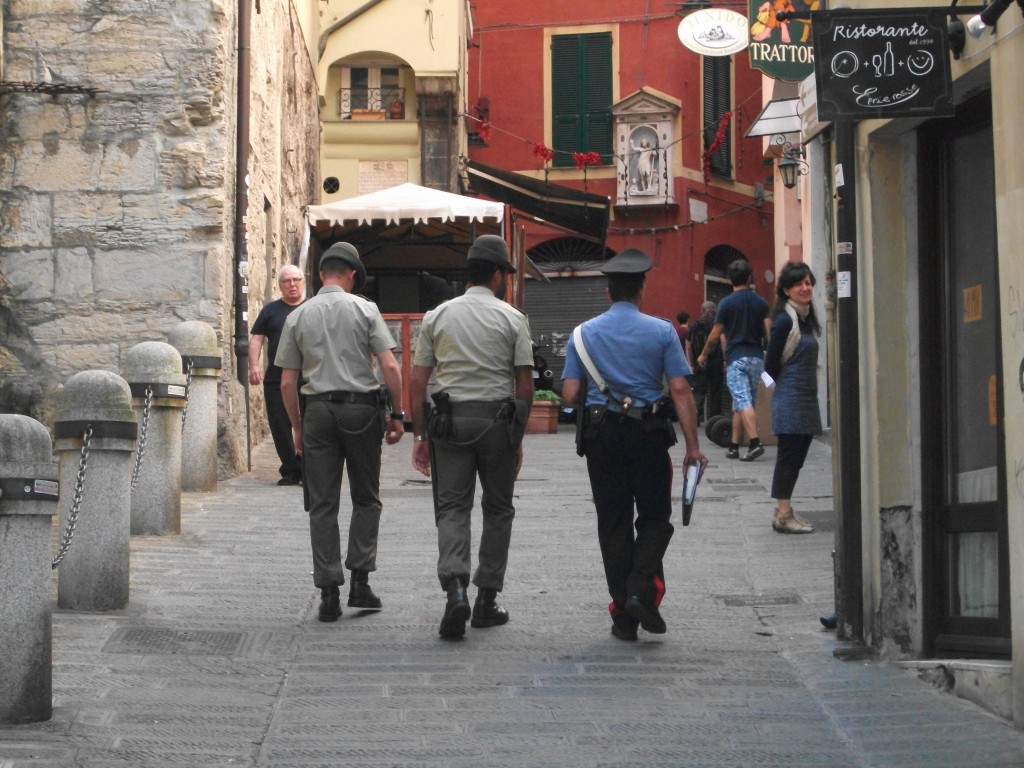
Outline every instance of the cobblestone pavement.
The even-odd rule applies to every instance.
[[[0,727],[0,768],[59,766],[258,766],[262,768],[550,766],[557,768],[631,766],[739,767],[916,766],[1024,766],[1024,734],[961,699],[941,693],[894,664],[836,660],[834,634],[823,631],[817,618],[833,610],[831,459],[827,445],[815,441],[793,502],[819,529],[810,536],[783,536],[771,531],[769,491],[775,448],[753,463],[729,462],[715,445],[690,527],[678,527],[666,560],[668,592],[662,607],[670,631],[626,644],[611,636],[586,469],[574,453],[572,431],[563,425],[559,434],[527,436],[526,462],[517,487],[517,516],[503,602],[513,618],[504,628],[468,629],[464,641],[445,641],[436,634],[444,599],[435,575],[436,540],[429,487],[410,465],[411,440],[386,448],[381,490],[385,506],[377,571],[370,580],[386,607],[378,614],[348,610],[335,625],[316,621],[318,597],[311,583],[308,528],[298,487],[276,487],[272,446],[257,448],[252,473],[221,483],[218,492],[183,494],[182,536],[132,538],[131,603],[126,611],[98,614],[54,610],[53,718],[46,723]]]

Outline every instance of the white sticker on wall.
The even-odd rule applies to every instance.
[[[844,271],[837,274],[837,294],[838,298],[850,298],[852,295],[852,279],[850,271]]]

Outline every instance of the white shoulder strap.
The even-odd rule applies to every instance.
[[[588,353],[584,345],[581,325],[575,327],[573,334],[573,338],[576,350],[584,366],[602,393],[606,392],[607,388],[606,382],[600,374]]]

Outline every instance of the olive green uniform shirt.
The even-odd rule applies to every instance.
[[[347,293],[338,286],[328,285],[290,314],[283,329],[274,363],[279,367],[301,370],[304,383],[300,389],[305,396],[334,391],[369,392],[381,388],[371,365],[371,356],[396,347],[396,343],[376,305],[360,296]]]
[[[514,368],[533,365],[532,341],[526,316],[484,287],[475,286],[468,289],[464,295],[448,301],[427,313],[423,318],[414,359],[414,365],[433,369],[437,389],[448,393],[453,402],[505,400],[514,396]]]

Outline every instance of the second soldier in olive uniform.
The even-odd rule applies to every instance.
[[[514,512],[513,487],[522,459],[522,437],[532,400],[533,353],[527,317],[504,301],[507,275],[515,272],[502,237],[486,235],[477,238],[468,253],[469,287],[464,295],[446,302],[424,316],[409,384],[414,434],[413,463],[417,470],[432,477],[439,550],[437,574],[448,597],[439,632],[443,637],[462,637],[471,614],[474,628],[506,624],[509,613],[495,601],[503,587]],[[472,580],[479,590],[471,613],[466,593],[471,571],[471,517],[477,475],[482,487],[482,528],[477,568]],[[437,376],[428,426],[425,403],[431,372]]]
[[[645,275],[652,265],[648,255],[631,248],[608,261],[601,271],[607,276],[611,309],[581,326],[583,350],[573,337],[567,348],[563,392],[566,402],[576,402],[583,379],[587,380],[581,448],[586,459],[597,515],[598,535],[609,593],[613,635],[624,640],[636,640],[638,625],[655,634],[667,631],[659,607],[664,590],[663,557],[674,529],[670,521],[672,466],[668,448],[677,441],[668,411],[674,409],[685,439],[685,461],[706,465],[707,461],[700,451],[693,395],[686,378],[691,372],[671,323],[641,312]],[[583,356],[588,355],[605,385],[604,392],[588,369]],[[668,380],[671,405],[663,400],[664,380]]]

